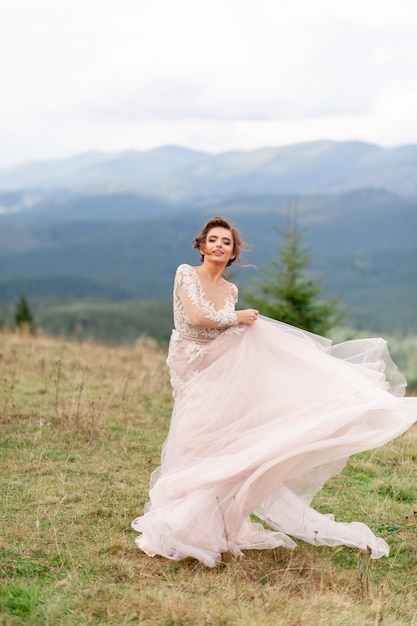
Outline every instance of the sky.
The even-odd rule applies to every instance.
[[[285,145],[321,139],[365,141],[388,147],[417,143],[417,0],[0,0],[0,167],[26,162],[68,157],[89,151],[146,150],[165,145],[177,145],[213,153]]]

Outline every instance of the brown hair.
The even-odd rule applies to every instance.
[[[200,259],[202,263],[204,260],[204,254],[201,250],[202,247],[206,241],[209,231],[214,228],[221,227],[230,231],[233,237],[234,246],[233,251],[234,258],[229,260],[227,267],[231,265],[236,259],[241,266],[241,254],[248,246],[243,240],[239,230],[232,226],[228,220],[220,216],[214,216],[205,223],[199,235],[195,236],[193,243],[193,248],[200,249]]]

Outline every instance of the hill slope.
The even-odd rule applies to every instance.
[[[162,215],[158,218],[130,223],[115,223],[20,221],[3,221],[0,237],[0,302],[11,302],[24,287],[34,296],[54,299],[68,297],[102,299],[107,292],[110,299],[170,299],[175,268],[181,262],[198,263],[198,256],[190,244],[205,217],[218,213],[226,214],[242,229],[244,236],[252,245],[252,250],[246,257],[246,262],[255,264],[261,270],[282,243],[275,227],[284,227],[287,204],[286,196],[236,196],[232,198],[196,203],[192,210]],[[416,328],[415,311],[417,307],[417,249],[415,235],[417,231],[417,201],[400,198],[388,193],[367,191],[301,197],[299,207],[300,223],[306,227],[303,241],[310,246],[312,269],[324,285],[326,296],[341,295],[346,306],[352,308],[375,329]],[[241,269],[233,267],[234,278],[244,289],[258,273],[254,268]]]
[[[23,289],[33,298],[68,300],[72,299],[170,299],[175,268],[181,262],[197,263],[198,257],[191,247],[191,241],[204,219],[214,214],[224,214],[235,222],[253,248],[246,261],[263,268],[281,242],[275,228],[284,226],[288,200],[298,193],[300,224],[306,228],[304,240],[310,247],[313,273],[323,282],[326,296],[342,295],[345,305],[352,309],[352,320],[371,320],[375,329],[416,328],[417,284],[417,145],[387,149],[360,142],[319,141],[278,148],[228,152],[216,155],[170,146],[144,152],[133,151],[111,154],[90,153],[59,161],[28,164],[0,170],[0,304],[13,301]],[[246,288],[257,270],[233,268],[234,279]]]

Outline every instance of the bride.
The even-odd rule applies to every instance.
[[[417,420],[417,399],[404,398],[405,381],[392,362],[383,339],[359,339],[332,346],[330,341],[280,322],[263,317],[254,309],[236,310],[237,287],[223,278],[224,269],[240,258],[242,246],[241,235],[224,218],[214,217],[207,222],[193,244],[200,252],[201,265],[194,267],[183,264],[177,268],[174,287],[174,323],[167,361],[170,371],[175,402],[168,436],[163,447],[160,467],[151,475],[150,498],[143,515],[132,521],[133,528],[142,534],[136,538],[136,545],[149,556],[159,555],[176,560],[192,556],[211,568],[218,565],[224,552],[241,555],[242,550],[295,546],[294,537],[316,545],[344,545],[368,551],[373,559],[388,555],[388,545],[361,522],[344,523],[317,512],[309,504],[328,478],[340,472],[352,454],[381,446],[402,433]],[[254,523],[249,516],[253,513],[264,523]]]

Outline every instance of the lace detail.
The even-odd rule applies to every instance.
[[[171,345],[170,359],[168,356],[167,362],[170,367],[171,381],[174,398],[176,397],[178,392],[182,389],[185,383],[200,372],[200,367],[204,367],[203,360],[207,353],[210,341],[202,342],[183,337],[174,331],[177,335],[177,339],[175,348]],[[181,368],[181,362],[183,358],[185,362],[183,362]]]
[[[195,342],[189,341],[185,350],[185,354],[188,360],[188,363],[192,363],[198,359],[200,359],[203,357],[207,350],[206,346]]]
[[[208,299],[198,274],[191,265],[183,264],[178,267],[175,278],[174,289],[174,321],[176,330],[187,337],[203,339],[213,339],[230,327],[238,325],[235,309],[238,293],[237,286],[229,282],[226,286],[224,302],[222,308],[216,308],[214,303]],[[198,358],[198,348],[195,352],[190,345],[190,357]]]
[[[220,290],[214,289],[213,293],[216,303],[211,301],[196,270],[189,265],[183,264],[178,267],[175,278],[174,289],[174,316],[175,328],[172,333],[168,353],[167,362],[170,372],[174,398],[181,392],[185,384],[206,367],[210,361],[210,345],[212,340],[222,335],[227,335],[241,332],[246,328],[238,323],[235,309],[238,293],[237,287],[233,284],[225,282]]]

